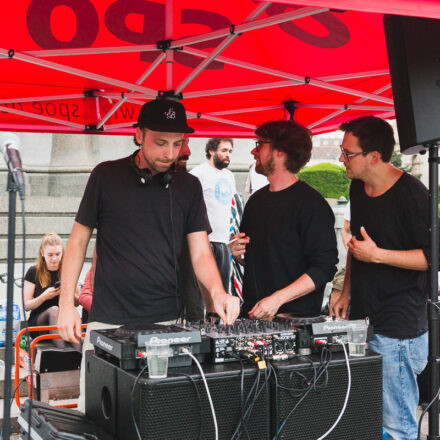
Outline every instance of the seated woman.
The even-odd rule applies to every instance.
[[[36,265],[30,267],[25,276],[24,287],[24,302],[25,310],[31,312],[28,322],[29,326],[34,326],[57,325],[58,314],[59,310],[58,304],[60,291],[59,282],[64,250],[61,238],[55,233],[48,233],[43,237],[41,242]],[[52,339],[54,345],[59,348],[66,348],[66,343],[61,339]],[[56,330],[50,333],[59,333]]]

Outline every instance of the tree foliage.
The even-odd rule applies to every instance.
[[[344,167],[328,163],[322,163],[302,169],[297,175],[299,179],[300,179],[307,183],[318,191],[326,198],[335,198],[337,199],[343,195],[347,200],[349,197],[349,193],[350,181],[346,175],[346,171]]]

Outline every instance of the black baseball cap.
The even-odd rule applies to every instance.
[[[194,129],[187,125],[187,121],[185,107],[180,102],[167,99],[156,99],[145,103],[139,112],[138,121],[133,127],[139,127],[161,132],[186,133],[194,133]]]

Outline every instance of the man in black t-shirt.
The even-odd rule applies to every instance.
[[[239,312],[239,301],[225,292],[209,244],[207,234],[210,230],[200,184],[196,178],[185,172],[170,171],[170,167],[176,160],[184,140],[184,134],[194,132],[187,124],[185,109],[181,103],[167,100],[156,100],[145,103],[139,114],[135,135],[135,143],[141,147],[131,156],[123,159],[101,163],[91,173],[66,249],[61,280],[60,308],[58,326],[63,339],[70,342],[79,342],[81,320],[73,304],[73,296],[92,230],[97,228],[97,259],[94,284],[94,295],[89,321],[111,325],[156,323],[177,319],[179,311],[177,284],[177,259],[180,254],[183,240],[187,239],[194,268],[199,281],[206,288],[208,301],[212,303],[215,312],[228,324],[235,320]]]
[[[325,284],[332,279],[336,271],[337,255],[336,239],[334,229],[334,215],[329,205],[318,192],[297,178],[296,174],[310,159],[312,145],[309,130],[292,121],[279,120],[265,123],[256,130],[257,140],[256,147],[252,152],[256,160],[256,171],[267,176],[270,184],[253,193],[245,207],[239,233],[234,236],[237,240],[231,244],[231,250],[235,259],[245,265],[242,312],[253,318],[269,318],[280,312],[285,312],[310,316],[320,314]]]
[[[382,119],[367,116],[342,124],[341,129],[345,132],[340,160],[345,165],[348,177],[352,178],[350,193],[352,238],[349,242],[345,280],[341,295],[333,310],[337,317],[345,318],[351,300],[350,319],[360,319],[368,317],[374,326],[375,338],[369,345],[370,350],[383,354],[383,425],[391,440],[417,439],[416,409],[418,402],[418,390],[416,377],[426,366],[428,351],[428,325],[427,318],[429,237],[428,232],[428,191],[418,179],[394,167],[390,162],[395,142],[391,126]]]

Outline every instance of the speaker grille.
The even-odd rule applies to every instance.
[[[325,439],[342,440],[377,440],[382,438],[382,365],[380,356],[375,355],[350,361],[352,381],[350,395],[345,413],[339,423]],[[348,383],[346,363],[338,355],[339,359],[330,361],[328,368],[328,381],[326,387],[321,387],[319,391],[312,390],[291,415],[285,425],[278,438],[285,439],[315,440],[324,434],[335,422],[343,406]],[[272,384],[271,393],[272,421],[272,436],[276,434],[276,420],[279,426],[292,409],[299,401],[301,397],[295,397],[288,391],[278,388],[278,418],[275,411],[276,406],[274,384]],[[279,385],[289,388],[304,388],[302,375],[308,378],[313,378],[313,371],[310,364],[305,364],[286,367],[276,368],[277,372]],[[317,383],[323,386],[323,379]],[[315,367],[319,368],[319,363],[315,363]]]
[[[142,403],[140,413],[142,439],[181,439],[214,438],[214,425],[209,403],[204,386],[201,379],[196,379],[194,384],[188,378],[185,383],[178,384],[168,384],[161,386],[153,386],[145,383],[141,385],[141,395],[140,400]],[[240,419],[240,377],[236,374],[235,377],[224,377],[208,378],[208,383],[217,417],[218,426],[220,439],[230,439]],[[251,439],[267,439],[269,430],[268,413],[268,400],[267,389],[263,389],[262,393],[255,403],[250,420],[246,425]],[[255,379],[256,375],[246,375],[244,386],[245,396],[248,394]],[[179,434],[176,438],[176,426],[179,426]],[[195,386],[198,390],[198,396]]]

